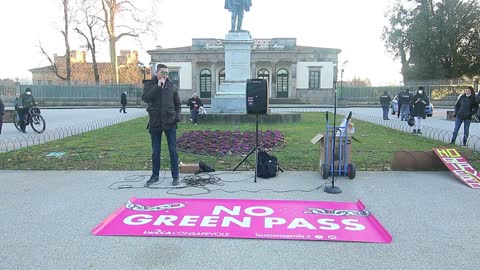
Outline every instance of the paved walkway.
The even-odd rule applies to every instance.
[[[140,171],[0,171],[1,190],[0,218],[0,269],[129,269],[361,269],[478,269],[480,263],[478,237],[480,214],[480,190],[470,189],[447,172],[359,172],[354,180],[339,177],[337,184],[344,192],[338,195],[324,193],[322,189],[314,189],[325,183],[317,172],[286,172],[274,178],[253,183],[253,172],[221,174],[224,186],[209,186],[212,192],[191,197],[198,198],[280,199],[356,202],[359,198],[394,238],[391,244],[309,241],[234,239],[219,239],[140,237],[95,237],[90,232],[95,226],[132,197],[147,198],[165,198],[205,192],[205,190],[191,188],[175,190],[145,189],[143,183],[150,172]],[[132,183],[137,189],[109,189],[110,184],[126,179],[142,179],[142,182]],[[262,189],[272,189],[278,191],[293,191],[280,193]],[[170,178],[160,185],[165,188]],[[297,190],[313,190],[309,192],[301,192]]]

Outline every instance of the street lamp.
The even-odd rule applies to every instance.
[[[340,98],[338,99],[343,100],[343,76],[345,63],[346,65],[348,62],[348,60],[347,60],[343,62],[341,69],[341,74],[340,89]]]

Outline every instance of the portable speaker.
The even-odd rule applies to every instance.
[[[267,85],[267,81],[263,79],[248,79],[246,86],[246,106],[248,114],[266,114],[268,109],[268,98]]]

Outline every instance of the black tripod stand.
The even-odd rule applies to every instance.
[[[242,165],[254,152],[255,154],[255,173],[254,182],[257,182],[257,172],[258,152],[259,148],[258,137],[258,114],[255,114],[256,119],[255,122],[256,129],[255,134],[255,145],[250,151],[242,160],[239,164],[237,164],[233,171],[236,171],[238,167]]]

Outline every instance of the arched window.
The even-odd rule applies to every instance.
[[[200,98],[211,98],[211,71],[207,69],[203,69],[200,73]]]
[[[277,97],[281,97],[288,98],[289,78],[289,74],[287,70],[285,69],[279,69],[277,73],[277,80],[276,84],[277,90]]]
[[[270,75],[268,70],[266,69],[260,69],[257,73],[257,78],[260,79],[265,79],[267,82],[267,87],[269,84],[269,79]]]
[[[223,84],[225,80],[225,69],[221,69],[219,72],[218,79],[219,77],[219,84]]]

